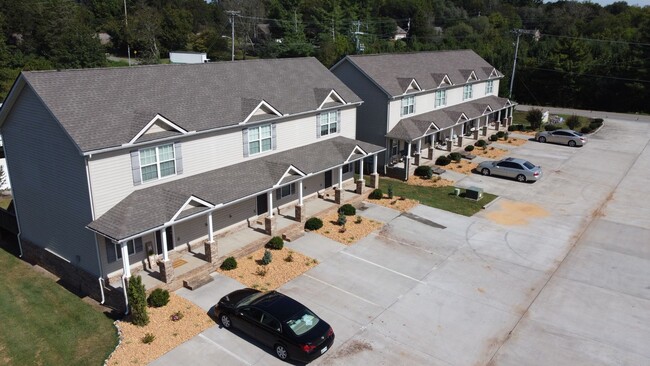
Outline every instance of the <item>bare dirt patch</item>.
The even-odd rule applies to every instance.
[[[287,282],[305,272],[317,264],[317,260],[296,252],[285,247],[280,250],[269,250],[272,255],[272,261],[268,265],[264,265],[260,262],[264,254],[265,248],[261,248],[248,256],[237,258],[237,268],[229,271],[218,269],[217,272],[232,278],[246,286],[264,291],[276,289]]]
[[[120,337],[121,341],[117,348],[106,361],[106,365],[145,365],[186,341],[216,324],[205,311],[187,300],[173,293],[170,293],[170,301],[166,306],[158,308],[148,308],[150,323],[143,327],[136,326],[128,321],[116,321],[115,323],[121,333]],[[148,332],[156,337],[151,343],[146,344],[141,341]],[[182,318],[176,321],[171,321],[171,316],[178,312],[182,313]]]
[[[531,203],[517,202],[505,200],[501,200],[497,202],[498,208],[486,214],[486,217],[490,220],[499,224],[506,225],[524,225],[528,224],[529,220],[535,218],[547,217],[550,213],[540,206]]]
[[[454,182],[450,180],[444,179],[438,176],[435,176],[430,179],[423,177],[416,176],[412,176],[406,183],[409,185],[417,186],[434,187],[438,187],[449,186],[454,184]]]
[[[400,211],[400,212],[404,212],[408,211],[414,207],[419,204],[419,201],[405,198],[403,199],[400,197],[395,197],[391,199],[386,195],[382,199],[378,200],[373,199],[367,201],[371,203],[380,205]]]
[[[365,351],[371,351],[374,349],[370,343],[363,341],[354,340],[348,343],[335,354],[334,357],[346,357]]]
[[[343,244],[349,245],[354,243],[381,227],[383,223],[373,220],[367,218],[363,218],[359,216],[347,216],[347,220],[344,231],[342,231],[343,226],[337,225],[338,215],[337,211],[333,211],[320,218],[323,220],[323,227],[315,232]]]

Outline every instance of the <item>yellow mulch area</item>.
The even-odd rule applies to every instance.
[[[319,234],[343,244],[349,245],[354,243],[383,226],[383,223],[373,220],[367,218],[363,218],[359,216],[347,216],[347,221],[345,227],[345,231],[342,231],[342,227],[337,224],[338,214],[335,210],[320,218],[323,222],[323,227],[316,231]]]
[[[510,201],[501,199],[497,202],[498,208],[487,213],[486,217],[490,220],[499,224],[506,225],[524,225],[528,224],[529,220],[533,218],[539,218],[548,216],[550,213],[540,206],[534,204],[528,203]]]
[[[179,345],[216,324],[205,311],[187,300],[171,292],[168,305],[158,308],[148,308],[150,323],[143,327],[136,326],[127,321],[116,321],[115,323],[121,334],[121,341],[119,345],[106,362],[107,366],[122,365],[146,365]],[[155,336],[154,340],[148,344],[141,342],[146,333],[150,333]],[[182,318],[176,321],[171,321],[171,316],[178,312],[182,312]]]
[[[419,201],[410,199],[402,199],[396,196],[392,199],[389,199],[387,195],[383,195],[385,196],[380,200],[376,200],[372,199],[367,201],[371,203],[380,205],[403,212],[408,211],[414,207],[419,204]]]
[[[434,176],[430,179],[423,177],[416,176],[412,176],[406,183],[409,185],[419,186],[432,187],[436,187],[449,186],[454,184],[454,182],[450,180],[444,179],[438,176]]]
[[[463,159],[459,162],[455,162],[453,161],[449,164],[445,166],[442,166],[443,169],[460,173],[468,175],[474,169],[475,169],[478,164],[468,160]],[[471,153],[475,154],[476,149]],[[453,183],[449,185],[453,185]]]
[[[506,141],[502,140],[498,140],[499,143],[504,144],[515,146],[520,146],[526,143],[529,140],[517,138],[510,138]]]
[[[485,149],[479,148],[475,148],[471,153],[477,156],[477,157],[481,157],[489,159],[496,159],[501,157],[506,154],[508,150],[496,148],[491,146],[487,146]],[[445,168],[447,167],[442,167]]]
[[[262,248],[245,257],[237,258],[237,268],[228,271],[217,269],[219,273],[232,278],[246,286],[263,291],[274,290],[318,264],[318,261],[302,254],[288,249],[285,247],[280,250],[273,250],[269,249],[272,255],[272,260],[270,264],[264,265],[260,262],[266,249]]]

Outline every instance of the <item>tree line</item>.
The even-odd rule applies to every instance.
[[[650,7],[631,6],[622,1],[604,7],[597,4],[568,1],[545,3],[540,0],[214,0],[24,0],[0,0],[0,98],[4,98],[20,70],[32,70],[124,66],[124,61],[110,61],[106,55],[130,57],[142,64],[163,62],[173,50],[205,52],[212,61],[231,60],[231,19],[235,23],[235,59],[315,56],[328,68],[347,54],[472,49],[506,75],[500,86],[500,95],[508,97],[515,53],[516,30],[520,30],[517,65],[511,97],[519,103],[624,112],[650,112],[650,37]],[[395,37],[398,27],[407,32],[404,38]]]

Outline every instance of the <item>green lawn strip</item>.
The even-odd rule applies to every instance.
[[[111,320],[56,283],[33,270],[27,265],[5,251],[0,249],[0,325],[0,364],[23,365],[100,365],[114,349],[118,341],[116,329]]]
[[[526,119],[527,111],[519,111],[515,110],[513,114],[513,124],[521,124],[525,127],[531,125]],[[579,131],[581,127],[589,126],[593,119],[588,117],[582,116],[578,116],[580,123],[580,125],[575,129]],[[570,129],[566,124],[567,119],[572,115],[566,114],[549,114],[552,115],[557,115],[563,118],[565,122],[555,125],[562,129]],[[543,126],[542,128],[539,130],[543,130]]]
[[[461,196],[454,195],[454,186],[440,187],[428,187],[409,185],[402,181],[390,178],[380,177],[379,187],[385,195],[388,190],[388,186],[392,185],[394,197],[403,197],[419,201],[421,204],[451,212],[466,216],[471,216],[480,211],[482,207],[496,198],[498,196],[487,193],[483,193],[483,198],[478,201],[463,198],[465,192],[461,189]]]

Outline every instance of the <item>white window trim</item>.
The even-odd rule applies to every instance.
[[[176,157],[176,153],[174,143],[159,145],[158,146],[143,148],[138,150],[138,158],[140,161],[140,179],[141,183],[145,183],[159,180],[165,178],[177,175]],[[155,150],[156,162],[152,164],[143,165],[141,158],[143,150],[148,150],[153,148]],[[161,175],[161,171],[160,164],[163,163],[168,162],[173,160],[174,164],[174,173],[163,177]],[[156,165],[157,177],[152,179],[144,180],[142,172],[144,167],[154,166],[152,165]],[[171,146],[172,150],[172,158],[168,160],[162,161],[160,160],[159,149],[166,146]]]
[[[127,241],[127,249],[129,257],[133,255],[137,254],[135,245],[135,239],[134,239]],[[122,259],[122,254],[120,245],[113,245],[116,255],[116,261]],[[144,248],[144,244],[143,242],[142,249],[140,252],[145,250]]]
[[[280,191],[280,199],[290,196],[295,194],[295,183],[291,183],[289,184],[288,184],[277,189],[281,190]],[[289,194],[285,194],[284,190],[287,186],[289,190]]]
[[[494,85],[493,80],[487,80],[486,83],[485,94],[492,94],[494,89]]]
[[[439,90],[435,92],[434,99],[434,108],[441,107],[443,107],[447,105],[447,91],[448,90],[444,89],[443,90]],[[438,97],[439,95],[443,96],[439,99]]]
[[[249,156],[257,155],[268,152],[273,150],[273,129],[272,124],[264,124],[259,126],[249,127],[248,130],[248,150]],[[266,138],[262,138],[262,134],[261,131],[262,127],[265,127],[268,126],[270,130],[270,135]],[[251,143],[256,141],[260,142],[259,143],[259,152],[253,153],[251,150]],[[251,140],[251,134],[250,132],[254,129],[258,129],[258,139],[254,140]],[[269,150],[263,150],[263,146],[262,141],[267,139],[270,140]]]
[[[473,84],[468,84],[463,86],[463,100],[473,99]]]
[[[415,96],[411,95],[410,96],[406,96],[402,98],[401,103],[401,115],[403,116],[413,114],[415,110]],[[405,110],[406,108],[406,112],[405,114]]]
[[[339,125],[340,121],[338,121],[338,111],[327,111],[329,112],[324,112],[320,114],[319,119],[319,125],[320,131],[319,129],[320,136],[326,136],[330,135],[335,134],[339,131]],[[323,133],[322,126],[327,125],[327,132]],[[323,124],[323,116],[326,116],[327,120],[326,124]],[[332,125],[336,126],[334,132],[331,131]],[[334,115],[334,121],[333,123],[330,117],[330,116]]]

